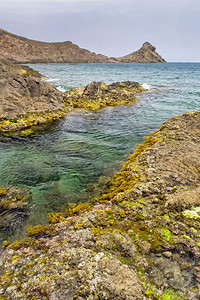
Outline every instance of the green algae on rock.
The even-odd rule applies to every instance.
[[[93,207],[86,205],[68,208],[65,214],[53,215],[49,216],[50,225],[44,227],[38,226],[29,230],[30,237],[10,245],[6,243],[1,253],[1,287],[0,292],[4,298],[13,299],[27,299],[31,297],[46,299],[158,299],[199,299],[200,271],[199,263],[200,257],[200,226],[198,218],[189,218],[184,214],[185,210],[194,210],[193,207],[199,207],[200,161],[200,112],[194,112],[170,119],[140,145],[110,183],[107,192],[95,199]],[[188,194],[191,191],[195,201],[190,201]]]
[[[32,133],[36,127],[35,126],[49,123],[59,119],[65,116],[71,109],[66,107],[65,108],[55,111],[48,112],[34,113],[28,113],[24,116],[22,118],[9,120],[4,120],[0,121],[0,132],[5,133],[15,133],[24,135],[28,135]]]
[[[0,133],[19,133],[27,136],[33,132],[33,126],[48,123],[63,117],[70,111],[75,108],[81,108],[95,110],[108,106],[125,105],[131,104],[139,99],[137,99],[134,94],[145,91],[139,83],[131,82],[115,83],[107,85],[103,82],[93,82],[85,87],[81,87],[67,91],[64,95],[49,83],[42,81],[41,76],[38,72],[28,67],[16,65],[4,60],[0,60]]]
[[[93,82],[85,87],[81,87],[72,89],[70,91],[66,92],[64,97],[65,101],[65,105],[70,106],[76,108],[84,108],[92,110],[98,110],[105,107],[110,106],[125,105],[129,105],[138,100],[134,94],[146,91],[139,83],[135,82],[125,81],[127,82],[121,82],[113,83],[109,85],[103,82]]]

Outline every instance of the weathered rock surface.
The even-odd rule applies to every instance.
[[[2,297],[10,299],[27,299],[31,297],[39,299],[157,299],[196,300],[200,298],[199,290],[200,286],[200,268],[199,264],[200,254],[200,200],[199,196],[200,176],[200,112],[192,112],[168,120],[139,146],[109,184],[107,191],[93,201],[97,203],[91,208],[87,203],[68,207],[65,213],[52,214],[48,216],[50,226],[39,225],[28,229],[29,237],[20,242],[15,242],[10,245],[6,242],[1,254],[0,268],[1,276],[1,287],[0,292]],[[194,200],[189,197],[189,192]]]
[[[34,125],[43,124],[54,120],[64,116],[71,110],[75,108],[84,108],[93,110],[97,110],[106,106],[125,105],[132,104],[133,102],[138,100],[134,94],[146,91],[139,83],[129,81],[120,83],[119,82],[108,85],[103,82],[93,82],[85,87],[81,87],[72,89],[64,94],[46,82],[42,81],[41,76],[38,72],[28,67],[13,64],[5,60],[0,60],[0,132],[12,132],[19,131],[24,134],[30,134],[32,131],[31,127]]]
[[[108,57],[100,54],[96,54],[87,50],[81,48],[69,41],[64,42],[50,43],[31,40],[23,37],[12,34],[0,29],[0,58],[5,58],[10,60],[16,63],[104,63],[127,62],[133,63],[136,62],[152,62],[156,63],[165,62],[165,60],[161,58],[162,57],[155,52],[155,47],[148,43],[145,43],[141,49],[131,54],[121,58]]]
[[[32,40],[12,34],[2,30],[0,30],[0,57],[5,58],[17,63],[61,63],[65,62],[70,63],[91,63],[108,62],[112,62],[112,60],[105,56],[100,54],[96,54],[87,50],[79,48],[78,46],[69,41],[57,43],[49,43],[37,41]]]
[[[10,63],[9,61],[4,59],[0,59],[0,78],[5,78],[14,77],[19,75],[23,75],[25,77],[32,76],[40,78],[43,76],[37,71],[32,69],[27,66],[22,66],[15,64]]]
[[[81,87],[72,89],[66,92],[64,97],[65,101],[65,104],[75,108],[85,108],[93,110],[97,110],[103,108],[107,106],[126,105],[131,104],[138,100],[135,95],[137,93],[144,92],[145,90],[139,83],[135,82],[125,81],[127,82],[121,82],[113,83],[109,85],[103,82],[93,82],[85,87]]]
[[[11,64],[10,62],[4,60],[0,60],[0,130],[5,132],[8,131],[13,131],[40,123],[44,123],[52,119],[63,115],[64,104],[63,95],[57,89],[46,82],[42,81],[41,76],[38,72],[28,67]]]
[[[41,81],[41,79],[31,75],[33,74],[24,67],[16,66],[4,61],[0,61],[0,119],[13,119],[15,120],[21,117],[22,118],[28,113],[36,113],[54,111],[58,110],[63,108],[64,104],[62,94],[56,88],[45,82]]]

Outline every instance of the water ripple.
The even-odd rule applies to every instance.
[[[33,224],[46,219],[46,213],[55,210],[60,210],[69,202],[75,202],[83,200],[83,194],[88,184],[97,181],[102,174],[108,174],[116,169],[135,145],[141,142],[144,136],[148,135],[164,121],[170,117],[187,111],[199,109],[199,100],[200,64],[101,64],[57,65],[35,65],[36,69],[45,75],[56,85],[66,89],[96,81],[103,80],[108,83],[119,81],[132,80],[153,86],[148,92],[138,95],[140,101],[133,105],[110,108],[97,112],[80,111],[72,112],[63,119],[51,124],[29,137],[18,136],[12,137],[0,137],[0,147],[1,151],[0,162],[0,185],[9,184],[23,186],[27,188],[32,192],[33,198],[31,205],[32,211],[29,222]],[[86,193],[84,197],[91,197]]]

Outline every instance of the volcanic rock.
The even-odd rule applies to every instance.
[[[8,235],[14,234],[17,230],[21,229],[22,224],[25,218],[27,217],[28,213],[28,204],[30,197],[30,195],[27,190],[20,188],[9,186],[7,187],[0,187],[0,231],[5,233]]]

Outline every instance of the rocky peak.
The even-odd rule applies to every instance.
[[[152,51],[155,51],[156,49],[156,47],[155,47],[151,44],[149,42],[145,42],[140,49],[141,50],[146,51],[150,51],[148,50]]]
[[[156,47],[152,45],[148,42],[145,42],[140,49],[128,55],[118,58],[122,63],[166,63],[166,61],[155,51],[156,49]]]

